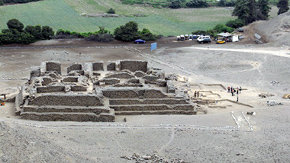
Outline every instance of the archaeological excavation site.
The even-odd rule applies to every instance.
[[[160,69],[149,67],[147,61],[141,61],[126,60],[122,61],[105,63],[101,62],[78,64],[73,64],[67,68],[65,73],[61,70],[62,65],[57,62],[43,62],[41,66],[30,72],[30,78],[26,84],[21,88],[20,92],[16,98],[16,112],[24,119],[44,121],[83,121],[106,122],[114,122],[117,115],[170,114],[196,114],[197,105],[191,102],[187,94],[176,86],[178,81],[173,80]]]

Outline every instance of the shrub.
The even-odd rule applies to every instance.
[[[206,1],[200,0],[191,0],[190,2],[186,3],[186,6],[189,8],[204,8],[209,7],[209,5]]]
[[[192,32],[192,34],[197,35],[207,35],[208,34],[207,31],[199,30]]]
[[[231,20],[226,23],[226,26],[233,28],[237,28],[241,27],[245,25],[244,22],[240,19],[234,19],[236,20]]]
[[[218,33],[225,32],[229,32],[230,33],[234,31],[234,29],[225,25],[221,24],[216,25],[213,29],[214,30]]]
[[[106,12],[109,14],[115,14],[116,13],[114,9],[112,8],[111,8]]]
[[[153,41],[157,39],[157,36],[151,33],[150,30],[149,30],[145,28],[143,30],[138,32],[139,34],[139,38],[147,41]]]
[[[217,6],[224,7],[231,7],[235,6],[235,1],[231,0],[229,3],[227,0],[220,0],[217,5]]]
[[[93,34],[86,38],[86,40],[90,41],[105,42],[109,42],[113,41],[113,35],[106,33],[104,34]]]
[[[177,0],[176,1],[172,1],[169,6],[169,8],[176,9],[181,8],[181,2]]]

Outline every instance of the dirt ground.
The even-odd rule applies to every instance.
[[[204,86],[208,84],[221,84],[225,86],[241,87],[246,90],[239,96],[240,102],[253,107],[248,107],[232,103],[224,104],[232,107],[225,108],[208,108],[208,114],[191,116],[185,115],[152,115],[126,116],[127,122],[123,122],[124,116],[118,116],[116,123],[68,122],[42,122],[23,120],[14,115],[13,104],[8,102],[5,107],[0,107],[0,162],[137,162],[120,157],[124,156],[129,157],[136,153],[142,156],[155,154],[170,162],[223,162],[290,162],[289,117],[290,100],[282,99],[283,94],[290,93],[290,50],[286,47],[279,48],[270,45],[236,44],[217,45],[213,44],[198,45],[190,41],[179,43],[174,42],[173,39],[162,39],[158,45],[158,50],[151,53],[148,45],[122,44],[118,42],[111,44],[96,44],[77,40],[61,41],[48,41],[38,42],[31,46],[17,47],[0,47],[0,93],[13,92],[26,81],[33,66],[39,66],[42,61],[53,60],[60,61],[65,66],[74,62],[112,61],[126,59],[148,60],[151,66],[162,68],[167,73],[175,73],[188,78],[191,84],[203,84],[204,88],[219,93],[223,98],[233,100],[237,97],[233,97],[217,87]],[[270,93],[274,96],[263,99],[257,96],[261,93]],[[281,102],[284,105],[268,106],[267,101]],[[246,115],[248,111],[253,111],[257,115]]]

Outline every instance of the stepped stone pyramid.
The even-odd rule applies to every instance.
[[[166,77],[162,70],[154,68],[148,68],[148,63],[144,61],[123,60],[123,61],[103,63],[104,62],[86,63],[81,64],[75,63],[68,67],[65,75],[62,75],[61,63],[55,62],[43,62],[41,66],[31,71],[30,80],[22,87],[20,92],[16,98],[16,105],[17,111],[21,117],[25,119],[45,121],[92,121],[113,122],[116,115],[165,114],[196,114],[195,104],[189,101],[186,93],[178,90],[175,86],[174,81]]]

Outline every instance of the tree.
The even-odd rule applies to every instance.
[[[36,40],[40,40],[43,39],[42,33],[42,29],[40,25],[35,26],[31,26],[29,25],[25,27],[24,31],[32,35]]]
[[[8,28],[11,29],[15,29],[20,32],[23,31],[24,26],[23,23],[22,24],[19,20],[15,19],[12,19],[8,21],[7,24]]]
[[[0,0],[0,6],[4,5],[4,4],[3,0]]]
[[[237,0],[236,3],[235,8],[233,12],[234,17],[235,16],[239,16],[237,17],[242,20],[247,24],[254,22],[256,19],[257,21],[257,11],[256,4],[255,0]]]
[[[109,14],[115,14],[115,10],[112,8],[111,8],[106,12]]]
[[[278,4],[277,5],[278,9],[279,7],[278,15],[282,14],[288,11],[289,9],[288,5],[289,7],[288,0],[279,0]]]
[[[260,15],[261,19],[267,19],[269,17],[269,13],[271,9],[271,7],[269,7],[269,0],[258,0],[258,5],[259,11],[261,15],[261,17]]]
[[[131,21],[126,24],[115,29],[114,34],[115,35],[115,39],[127,42],[133,41],[138,38],[138,24],[135,22]]]
[[[41,33],[42,31],[42,35],[43,39],[50,39],[54,36],[54,32],[52,28],[48,26],[43,26],[42,29]]]

